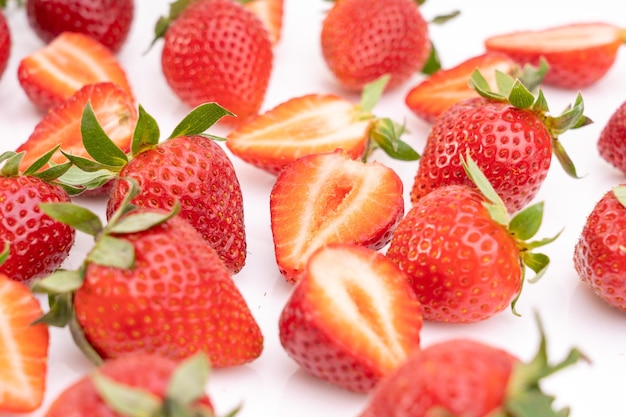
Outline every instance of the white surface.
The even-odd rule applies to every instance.
[[[618,383],[626,372],[626,313],[611,309],[579,283],[572,261],[573,248],[586,217],[602,194],[625,177],[598,157],[596,143],[600,131],[611,114],[626,98],[626,51],[621,51],[616,64],[601,82],[583,91],[587,113],[596,124],[564,134],[561,139],[584,178],[577,180],[566,177],[555,160],[537,200],[545,200],[546,216],[539,237],[551,236],[564,228],[559,240],[544,249],[552,259],[551,268],[539,283],[526,285],[517,307],[523,317],[515,317],[507,310],[492,319],[473,325],[449,325],[425,323],[422,333],[423,347],[435,341],[457,337],[470,337],[505,348],[524,359],[530,358],[535,351],[538,335],[532,312],[537,309],[543,318],[552,358],[558,361],[575,344],[591,358],[592,364],[582,363],[546,380],[544,389],[555,395],[559,406],[571,405],[573,417],[624,415],[623,402],[624,387]],[[292,287],[281,278],[275,265],[270,227],[268,198],[274,177],[233,158],[243,190],[249,253],[245,267],[235,278],[265,335],[265,348],[261,357],[249,365],[236,368],[215,370],[208,388],[220,415],[240,403],[244,404],[240,417],[264,416],[289,417],[297,416],[356,417],[367,401],[367,396],[348,393],[305,374],[283,351],[278,340],[278,317]],[[591,4],[561,0],[547,1],[503,2],[496,0],[429,0],[421,10],[427,19],[461,7],[461,16],[443,26],[431,26],[431,36],[438,48],[445,66],[451,66],[483,51],[483,39],[487,36],[518,29],[541,28],[567,22],[597,20],[621,24],[622,5],[614,0],[597,0]],[[323,62],[319,47],[320,23],[329,4],[322,0],[286,0],[283,37],[275,52],[274,71],[264,105],[264,110],[297,95],[314,92],[337,93],[358,100],[339,89]],[[167,0],[138,0],[133,28],[127,43],[118,56],[127,71],[138,100],[159,122],[163,134],[167,135],[189,109],[180,103],[166,85],[160,69],[161,41],[149,53],[144,54],[152,38],[152,27],[158,17],[168,11]],[[14,40],[10,64],[0,83],[0,133],[4,150],[11,150],[25,140],[41,116],[26,99],[17,82],[16,69],[20,58],[43,46],[27,26],[23,11],[10,10],[8,15]],[[92,367],[72,343],[67,329],[51,329],[48,386],[44,406],[32,416],[41,416],[60,391]],[[406,121],[411,134],[404,138],[419,151],[423,149],[429,126],[411,114],[404,104],[405,93],[421,79],[418,74],[412,80],[385,96],[375,110],[378,115]],[[544,91],[554,113],[558,113],[575,98],[576,91],[557,90],[545,87]],[[404,180],[407,198],[418,163],[389,161],[378,153],[379,158],[397,170]],[[91,245],[90,238],[79,234],[74,252],[66,266],[75,268]],[[95,208],[103,214],[104,200],[79,199],[79,203]],[[211,133],[224,133],[219,128]]]

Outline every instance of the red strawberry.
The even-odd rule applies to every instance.
[[[284,10],[284,0],[253,0],[244,2],[243,5],[259,17],[268,31],[271,42],[275,45],[280,41],[282,29],[282,25]]]
[[[401,364],[411,352],[419,349],[422,324],[421,309],[404,274],[383,255],[371,249],[351,244],[329,244],[314,252],[309,259],[299,282],[292,293],[280,316],[279,324],[281,344],[290,356],[303,368],[317,377],[346,389],[358,392],[366,392],[372,389],[380,379]]]
[[[61,311],[74,311],[76,321],[70,320],[70,326],[78,333],[84,335],[84,340],[76,339],[87,355],[95,361],[117,357],[130,352],[154,353],[175,359],[187,357],[197,352],[205,352],[214,367],[236,366],[251,361],[260,356],[263,346],[263,336],[245,301],[218,255],[188,222],[178,215],[176,210],[169,212],[140,208],[133,210],[129,202],[138,191],[135,183],[125,202],[105,226],[100,225],[97,216],[82,208],[71,205],[45,205],[44,210],[96,237],[96,243],[87,256],[84,264],[79,271],[61,270],[35,285],[36,290],[55,294],[59,303],[73,303]],[[71,281],[71,297],[67,297],[68,284],[60,292],[54,285],[57,279]],[[65,319],[51,324],[66,325]],[[44,320],[55,318],[46,316]]]
[[[546,339],[543,335],[537,354],[530,362],[523,362],[509,352],[494,346],[468,339],[452,339],[434,344],[414,354],[376,387],[360,417],[396,417],[405,416],[418,417],[453,416],[476,417],[499,416],[524,417],[551,416],[567,416],[567,410],[554,410],[554,397],[543,393],[539,384],[542,379],[585,358],[575,347],[564,360],[556,364],[548,363]]]
[[[508,79],[503,73],[499,75],[510,88],[500,93],[491,92],[486,81],[478,71],[471,76],[473,84],[482,97],[464,100],[453,105],[436,120],[428,136],[411,192],[411,199],[414,203],[437,187],[454,184],[471,184],[470,180],[463,172],[461,160],[468,152],[479,166],[505,203],[510,212],[514,213],[531,202],[543,183],[549,169],[553,151],[567,173],[573,177],[577,176],[575,168],[558,140],[558,135],[568,129],[580,127],[590,122],[583,114],[584,106],[582,98],[579,94],[574,105],[557,117],[549,116],[546,101],[541,91],[535,96],[527,90],[519,80]]]
[[[496,71],[521,78],[526,86],[531,90],[537,85],[543,75],[540,71],[535,72],[531,71],[523,72],[515,62],[505,54],[494,52],[490,52],[468,59],[453,67],[439,70],[409,90],[405,98],[405,103],[414,114],[432,124],[437,117],[453,104],[461,101],[479,96],[475,89],[471,88],[469,81],[473,72],[478,69],[484,76],[489,85],[493,88],[497,86]]]
[[[480,188],[482,194],[466,185],[453,185],[437,188],[416,202],[394,231],[392,239],[387,251],[387,256],[406,272],[422,306],[424,318],[428,320],[451,322],[474,322],[488,319],[511,305],[514,313],[524,278],[524,264],[533,269],[541,277],[549,263],[548,257],[530,250],[552,241],[548,238],[538,242],[525,242],[536,234],[541,223],[543,204],[539,203],[529,207],[510,219],[504,204],[470,157],[467,168],[470,177]]]
[[[597,146],[600,156],[606,161],[626,175],[626,147],[623,139],[626,135],[626,100],[612,113],[606,124],[603,128],[598,139]]]
[[[63,32],[43,48],[23,58],[20,62],[18,69],[18,79],[21,86],[28,97],[35,105],[45,110],[61,104],[85,85],[101,82],[113,82],[126,91],[132,98],[132,91],[124,69],[110,50],[99,42],[87,35],[78,33]]]
[[[388,243],[392,232],[404,212],[403,188],[401,180],[395,171],[377,162],[367,163],[352,160],[344,151],[339,150],[332,153],[306,155],[288,165],[279,174],[270,194],[270,206],[271,226],[277,264],[285,279],[291,283],[295,283],[304,269],[308,259],[315,250],[329,243],[352,243],[378,250]]]
[[[48,327],[43,324],[32,325],[34,321],[43,315],[38,301],[27,286],[14,280],[0,273],[0,413],[17,413],[30,412],[39,408],[43,400],[45,391],[49,336]]]
[[[84,157],[89,157],[82,143],[81,125],[82,115],[85,106],[89,101],[96,116],[108,135],[116,145],[126,152],[130,151],[130,145],[133,132],[138,116],[133,100],[125,90],[110,82],[103,82],[84,86],[63,103],[53,108],[40,120],[27,140],[17,148],[17,152],[26,152],[21,165],[22,169],[30,165],[37,159],[58,144],[64,152]],[[58,164],[68,161],[59,151],[51,158],[51,162]]]
[[[626,251],[626,189],[626,185],[622,184],[605,193],[603,197],[596,204],[587,219],[574,250],[574,266],[581,280],[596,294],[610,305],[626,312]]]
[[[26,0],[26,10],[29,24],[40,39],[47,43],[63,32],[75,32],[87,34],[107,47],[113,52],[117,52],[126,41],[134,16],[134,0]]]
[[[378,0],[341,0],[333,3],[322,24],[321,37],[321,47],[324,60],[339,83],[348,90],[360,90],[368,83],[386,74],[392,75],[387,89],[393,89],[406,81],[423,67],[428,58],[431,46],[428,34],[428,26],[414,0],[389,0],[382,2]]]
[[[545,58],[550,66],[544,80],[544,84],[570,89],[578,89],[590,86],[602,78],[614,64],[619,48],[624,42],[623,32],[621,28],[611,24],[602,22],[583,22],[550,27],[544,29],[529,31],[519,31],[501,34],[490,37],[485,40],[485,46],[488,51],[495,51],[505,53],[522,65],[527,64],[538,65],[540,58]]]
[[[145,415],[170,415],[162,409],[167,406],[181,412],[185,412],[195,416],[214,416],[212,401],[204,391],[209,365],[203,356],[199,355],[181,363],[157,355],[143,354],[128,354],[116,359],[107,360],[96,370],[80,378],[60,393],[51,404],[43,417],[60,417],[79,416],[108,417],[128,415],[123,406],[130,407],[134,413]],[[144,409],[148,404],[152,407]],[[184,383],[191,381],[199,383]]]
[[[69,202],[70,198],[67,192],[60,186],[50,181],[50,171],[36,173],[38,164],[21,174],[18,173],[17,168],[23,155],[6,151],[0,158],[5,163],[0,172],[0,242],[8,244],[7,258],[0,266],[0,274],[4,274],[17,281],[27,281],[50,273],[61,265],[66,259],[74,242],[75,234],[74,229],[51,218],[40,209],[39,204],[49,202]]]
[[[230,117],[223,119],[223,123],[235,125],[258,113],[264,99],[273,64],[273,52],[269,34],[261,21],[254,13],[233,0],[198,0],[190,3],[179,15],[160,20],[157,26],[157,33],[164,36],[161,65],[163,73],[168,84],[176,95],[185,103],[193,107],[206,102],[217,102],[236,115],[236,119]],[[177,4],[187,0],[178,0]]]
[[[5,17],[4,13],[0,9],[0,78],[6,69],[11,52],[12,43],[11,32]]]
[[[398,159],[415,160],[420,156],[398,137],[404,132],[388,118],[377,118],[370,112],[378,100],[389,77],[385,77],[372,83],[365,87],[362,99],[358,105],[338,96],[329,94],[309,94],[291,99],[252,119],[230,132],[226,145],[232,153],[247,162],[276,175],[285,165],[303,156],[318,153],[331,152],[340,148],[354,159],[366,159],[371,152],[379,146],[391,156]]]

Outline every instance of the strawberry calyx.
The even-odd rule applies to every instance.
[[[581,93],[577,94],[574,104],[567,106],[559,116],[550,116],[547,102],[541,88],[535,96],[521,79],[513,77],[500,71],[496,71],[497,92],[492,91],[488,83],[480,71],[476,70],[471,76],[470,85],[484,98],[508,103],[516,108],[530,110],[539,116],[548,130],[552,138],[552,150],[566,173],[572,177],[579,178],[574,164],[557,138],[567,130],[579,128],[593,122],[584,114],[584,103]],[[543,59],[541,66],[547,65]]]

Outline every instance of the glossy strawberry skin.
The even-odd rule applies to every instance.
[[[143,389],[153,394],[160,399],[164,399],[173,373],[179,363],[174,360],[153,354],[136,353],[124,355],[117,359],[105,361],[102,365],[98,367],[98,372],[120,383],[133,387]],[[56,397],[47,410],[43,417],[65,417],[74,416],[113,417],[118,415],[109,408],[96,390],[90,375],[84,375],[66,388]],[[213,411],[213,407],[209,396],[203,396],[198,403],[205,405],[208,410]]]
[[[472,185],[471,181],[462,168],[461,159],[468,152],[474,160],[503,200],[509,212],[514,213],[525,207],[532,200],[539,190],[546,176],[551,163],[552,151],[552,138],[548,130],[537,115],[529,110],[515,108],[508,104],[479,97],[455,104],[442,114],[433,126],[426,143],[411,192],[411,200],[415,202],[436,188],[447,185],[458,184]]]
[[[622,250],[626,236],[626,209],[616,198],[613,191],[609,191],[597,202],[587,219],[575,247],[573,256],[574,266],[581,280],[599,297],[615,308],[626,311],[626,258],[626,254]]]
[[[217,102],[238,117],[224,117],[220,123],[235,125],[243,122],[258,112],[263,102],[269,81],[273,64],[273,50],[267,31],[258,17],[238,3],[230,0],[201,0],[189,5],[166,31],[161,60],[162,70],[168,84],[172,90],[183,102],[192,107],[208,102]]]
[[[120,177],[133,178],[137,180],[142,191],[132,202],[137,206],[171,210],[177,200],[181,205],[181,215],[198,230],[211,247],[215,249],[226,266],[234,273],[239,272],[245,263],[247,246],[244,221],[243,200],[240,185],[231,161],[219,145],[203,136],[176,137],[163,142],[157,147],[134,156],[120,173]],[[128,182],[119,179],[113,186],[107,206],[107,214],[109,218],[122,201],[128,190]]]
[[[156,353],[173,359],[182,359],[200,351],[206,352],[213,367],[241,365],[258,357],[262,351],[263,339],[260,329],[230,275],[217,255],[191,225],[180,216],[175,216],[163,224],[143,232],[117,236],[132,243],[135,249],[135,267],[127,270],[90,263],[86,270],[84,284],[75,292],[74,303],[77,320],[91,346],[104,358],[114,358],[130,352]]]
[[[11,52],[12,47],[12,43],[11,32],[5,17],[4,13],[0,9],[0,78],[6,69]]]
[[[424,319],[428,320],[450,322],[474,322],[484,320],[505,309],[521,289],[522,270],[519,259],[519,250],[514,239],[504,227],[492,220],[484,204],[484,198],[472,188],[460,184],[437,188],[416,202],[395,230],[386,255],[407,273],[422,306]]]
[[[134,16],[134,0],[26,0],[26,10],[29,24],[40,39],[47,43],[51,41],[62,32],[80,32],[92,37],[107,47],[113,52],[117,52],[125,42],[128,36]]]
[[[430,51],[430,43],[427,24],[423,18],[417,4],[412,0],[390,0],[383,2],[376,0],[342,0],[333,4],[322,24],[321,39],[321,47],[324,60],[340,84],[348,90],[361,90],[365,84],[373,81],[386,74],[392,75],[386,88],[391,89],[403,83],[423,67]]]
[[[453,416],[486,417],[502,406],[513,367],[518,363],[518,359],[503,350],[470,340],[454,339],[434,344],[414,354],[400,367],[381,382],[370,396],[368,403],[359,417],[429,417],[440,406]]]
[[[623,142],[626,135],[626,102],[623,102],[611,115],[606,124],[603,128],[598,139],[597,146],[600,156],[606,161],[626,175],[626,144]]]
[[[74,243],[75,235],[74,229],[51,218],[40,209],[38,203],[70,202],[70,199],[66,191],[59,187],[30,176],[18,176],[16,177],[0,177],[0,241],[6,241],[10,243],[10,252],[8,258],[0,267],[0,272],[17,281],[26,282],[32,279],[48,275],[64,263]]]

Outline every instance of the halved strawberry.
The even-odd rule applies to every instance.
[[[609,23],[601,22],[584,22],[551,27],[539,30],[521,31],[502,34],[487,38],[484,43],[487,50],[501,52],[508,55],[520,64],[528,64],[537,65],[541,57],[545,58],[550,66],[544,80],[545,84],[571,89],[577,89],[589,86],[601,79],[615,62],[619,47],[625,42],[625,33],[623,29]]]
[[[83,111],[89,101],[100,124],[109,137],[125,152],[130,151],[130,145],[138,115],[133,100],[125,90],[110,82],[104,82],[93,84],[89,84],[81,88],[66,101],[50,110],[35,127],[28,140],[17,148],[17,152],[26,152],[20,166],[23,170],[40,157],[58,145],[66,153],[91,159],[83,145],[81,130],[81,123]],[[58,164],[68,161],[64,155],[58,150],[51,158],[51,162]]]
[[[48,326],[42,324],[32,325],[33,321],[41,317],[43,313],[39,303],[26,285],[11,279],[5,275],[0,274],[0,413],[27,412],[36,410],[42,403],[45,389],[49,338]]]
[[[304,369],[316,376],[331,383],[356,392],[369,392],[382,377],[388,374],[404,361],[410,353],[419,349],[422,324],[421,306],[411,288],[407,277],[385,256],[374,250],[351,244],[331,244],[321,248],[311,256],[300,281],[292,293],[280,316],[279,324],[281,344],[288,354]]]
[[[353,160],[344,151],[338,150],[334,152],[309,155],[301,158],[286,166],[279,174],[270,195],[270,215],[277,265],[287,282],[296,283],[312,253],[319,248],[330,243],[352,243],[375,249],[381,248],[390,240],[392,232],[404,213],[403,184],[396,172],[378,162],[366,163]]]
[[[281,37],[284,4],[284,0],[254,0],[243,3],[244,6],[257,15],[268,31],[270,39],[273,45],[277,44]]]
[[[37,106],[43,109],[48,109],[60,104],[85,85],[107,81],[115,83],[127,92],[132,98],[132,90],[124,70],[114,54],[106,47],[88,35],[69,32],[63,32],[43,48],[27,56],[21,60],[18,69],[18,79],[21,86],[30,100]]]

